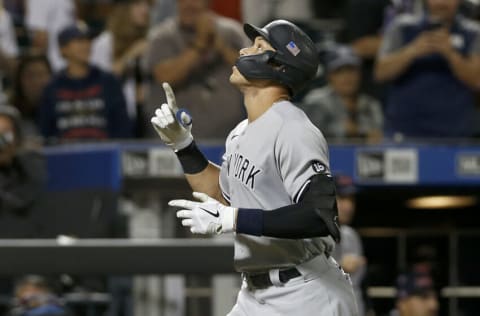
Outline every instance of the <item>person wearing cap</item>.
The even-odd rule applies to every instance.
[[[433,280],[429,274],[409,272],[401,274],[397,277],[396,286],[396,309],[390,312],[389,316],[437,316],[439,309],[439,304],[435,289]]]
[[[114,138],[128,138],[132,136],[132,124],[127,114],[126,103],[119,80],[112,74],[101,70],[90,64],[90,39],[87,29],[81,25],[71,25],[60,32],[58,39],[61,52],[67,63],[66,67],[54,76],[45,89],[39,111],[40,130],[44,138],[51,140],[55,139],[60,141],[75,140],[102,140]]]
[[[314,89],[305,96],[302,107],[313,123],[323,132],[327,139],[342,141],[348,138],[361,138],[374,142],[380,140],[383,121],[381,106],[377,100],[359,91],[361,75],[361,60],[349,46],[337,46],[326,54],[326,70],[328,83],[325,87]]]
[[[363,292],[362,282],[364,281],[366,270],[366,258],[364,257],[362,241],[359,235],[354,228],[350,226],[356,211],[355,195],[357,190],[351,177],[343,174],[334,175],[337,196],[338,218],[340,226],[340,232],[341,240],[336,246],[332,255],[341,265],[345,272],[349,273],[351,278],[353,287],[356,297],[360,315],[365,315],[367,308],[365,299],[366,293]]]

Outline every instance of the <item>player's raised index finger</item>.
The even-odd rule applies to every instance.
[[[178,108],[176,104],[176,101],[174,93],[170,85],[166,82],[165,81],[162,85],[163,88],[165,92],[166,96],[167,103],[172,111],[175,113],[178,111]]]

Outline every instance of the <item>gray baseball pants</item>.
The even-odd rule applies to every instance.
[[[322,316],[358,316],[356,302],[349,275],[342,270],[333,258],[322,254],[305,263],[296,266],[301,276],[291,279],[284,284],[278,281],[274,281],[274,276],[278,271],[270,271],[271,280],[275,285],[262,289],[253,289],[244,277],[241,289],[238,295],[236,304],[227,316],[311,316],[315,315]]]

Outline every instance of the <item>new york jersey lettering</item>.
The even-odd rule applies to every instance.
[[[232,176],[237,179],[246,186],[255,191],[255,177],[261,173],[261,169],[257,168],[249,159],[240,154],[236,153],[231,155],[227,158],[228,164],[228,177]]]

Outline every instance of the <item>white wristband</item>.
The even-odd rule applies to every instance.
[[[234,231],[235,217],[235,216],[237,209],[232,207],[226,207],[226,210],[223,212],[222,217],[222,230],[221,228],[222,233],[227,233],[232,232]]]

